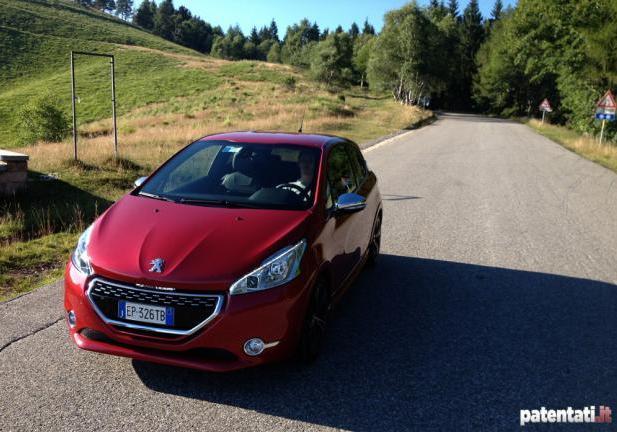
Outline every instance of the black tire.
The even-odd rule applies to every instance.
[[[328,319],[330,308],[330,293],[327,285],[324,280],[319,279],[313,289],[309,305],[304,322],[298,348],[298,358],[301,363],[309,364],[315,361],[318,357],[322,347],[326,332]]]
[[[368,251],[367,265],[371,267],[377,265],[380,253],[381,239],[382,213],[379,213],[376,218],[374,225],[374,227],[369,246]]]

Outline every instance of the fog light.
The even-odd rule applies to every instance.
[[[75,327],[76,323],[76,315],[74,311],[72,310],[67,313],[67,320],[71,328]]]
[[[247,355],[252,356],[256,356],[260,354],[264,351],[265,345],[263,341],[259,338],[253,338],[245,342],[244,347],[244,351]]]

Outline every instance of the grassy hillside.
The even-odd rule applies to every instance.
[[[344,135],[358,142],[364,142],[408,126],[431,114],[392,102],[390,96],[370,94],[360,89],[337,92],[329,91],[307,77],[304,72],[285,65],[246,61],[232,62],[211,58],[168,42],[112,17],[62,1],[23,0],[0,0],[0,140],[2,148],[12,148],[30,155],[30,171],[27,191],[0,203],[0,300],[30,289],[59,276],[80,231],[108,206],[130,189],[134,178],[147,174],[177,150],[198,137],[219,131],[252,129],[295,130],[304,115],[304,131]],[[17,147],[14,113],[33,96],[47,92],[57,95],[65,112],[70,114],[69,50],[82,50],[112,53],[116,56],[117,101],[120,159],[112,158],[109,62],[101,58],[79,58],[76,62],[78,106],[80,163],[72,162],[72,143],[70,139],[60,143],[42,143],[24,148]]]

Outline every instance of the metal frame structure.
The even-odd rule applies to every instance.
[[[72,107],[73,129],[74,160],[78,160],[77,145],[77,121],[76,106],[75,102],[77,97],[76,92],[75,78],[74,63],[76,55],[103,57],[109,58],[110,62],[112,91],[111,97],[112,105],[113,128],[114,142],[114,152],[116,159],[118,156],[118,143],[117,132],[116,109],[115,82],[115,60],[113,55],[91,52],[71,51],[70,56],[71,79],[72,93]]]

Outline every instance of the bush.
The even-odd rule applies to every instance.
[[[51,95],[43,95],[33,100],[27,104],[18,112],[16,126],[19,143],[26,146],[40,141],[58,142],[68,136],[70,129],[70,124],[68,119],[62,110],[58,108],[59,103],[56,98]]]

